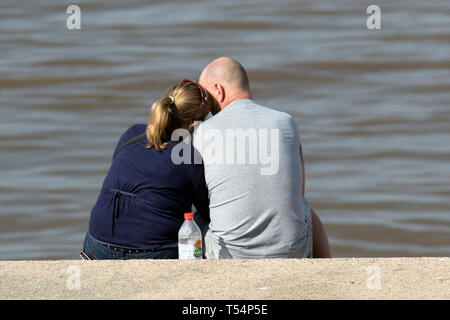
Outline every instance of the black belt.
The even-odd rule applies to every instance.
[[[124,251],[128,253],[140,253],[151,252],[159,250],[164,250],[162,249],[133,249],[118,247],[113,246],[105,244],[102,243],[102,245],[108,248],[116,251],[120,251],[120,252]],[[168,247],[167,249],[169,249]]]

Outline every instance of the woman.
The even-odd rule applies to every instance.
[[[168,91],[167,95],[153,104],[148,125],[138,124],[128,129],[122,136],[117,144],[112,164],[104,181],[102,189],[97,201],[91,212],[89,230],[85,237],[83,250],[80,254],[86,259],[178,259],[178,231],[184,219],[183,213],[191,211],[192,203],[204,219],[209,220],[209,206],[208,193],[204,178],[203,164],[174,164],[171,160],[171,151],[178,141],[170,141],[172,131],[181,128],[192,131],[194,121],[204,120],[208,113],[218,109],[213,100],[200,85],[190,80],[185,80]]]

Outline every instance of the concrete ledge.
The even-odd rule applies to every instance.
[[[353,258],[331,259],[294,259],[190,261],[168,260],[87,261],[70,260],[54,261],[0,261],[0,299],[225,299],[300,299],[450,299],[450,258]]]

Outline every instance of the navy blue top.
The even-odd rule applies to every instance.
[[[98,199],[91,212],[89,232],[94,238],[107,243],[127,248],[155,248],[163,246],[176,246],[178,241],[178,231],[184,220],[184,213],[192,211],[190,206],[194,204],[199,214],[209,222],[209,206],[208,191],[205,181],[203,164],[174,164],[171,159],[171,151],[178,142],[170,141],[165,150],[158,151],[154,148],[146,149],[147,139],[143,138],[128,145],[119,152],[113,162],[105,179]],[[147,126],[143,124],[137,124],[128,129],[122,136],[117,144],[116,150],[130,139],[144,132]],[[190,145],[192,158],[194,148]]]

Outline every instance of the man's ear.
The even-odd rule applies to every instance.
[[[217,102],[222,103],[225,99],[225,92],[223,87],[220,83],[216,82],[215,84],[214,82],[214,98],[215,98]]]

